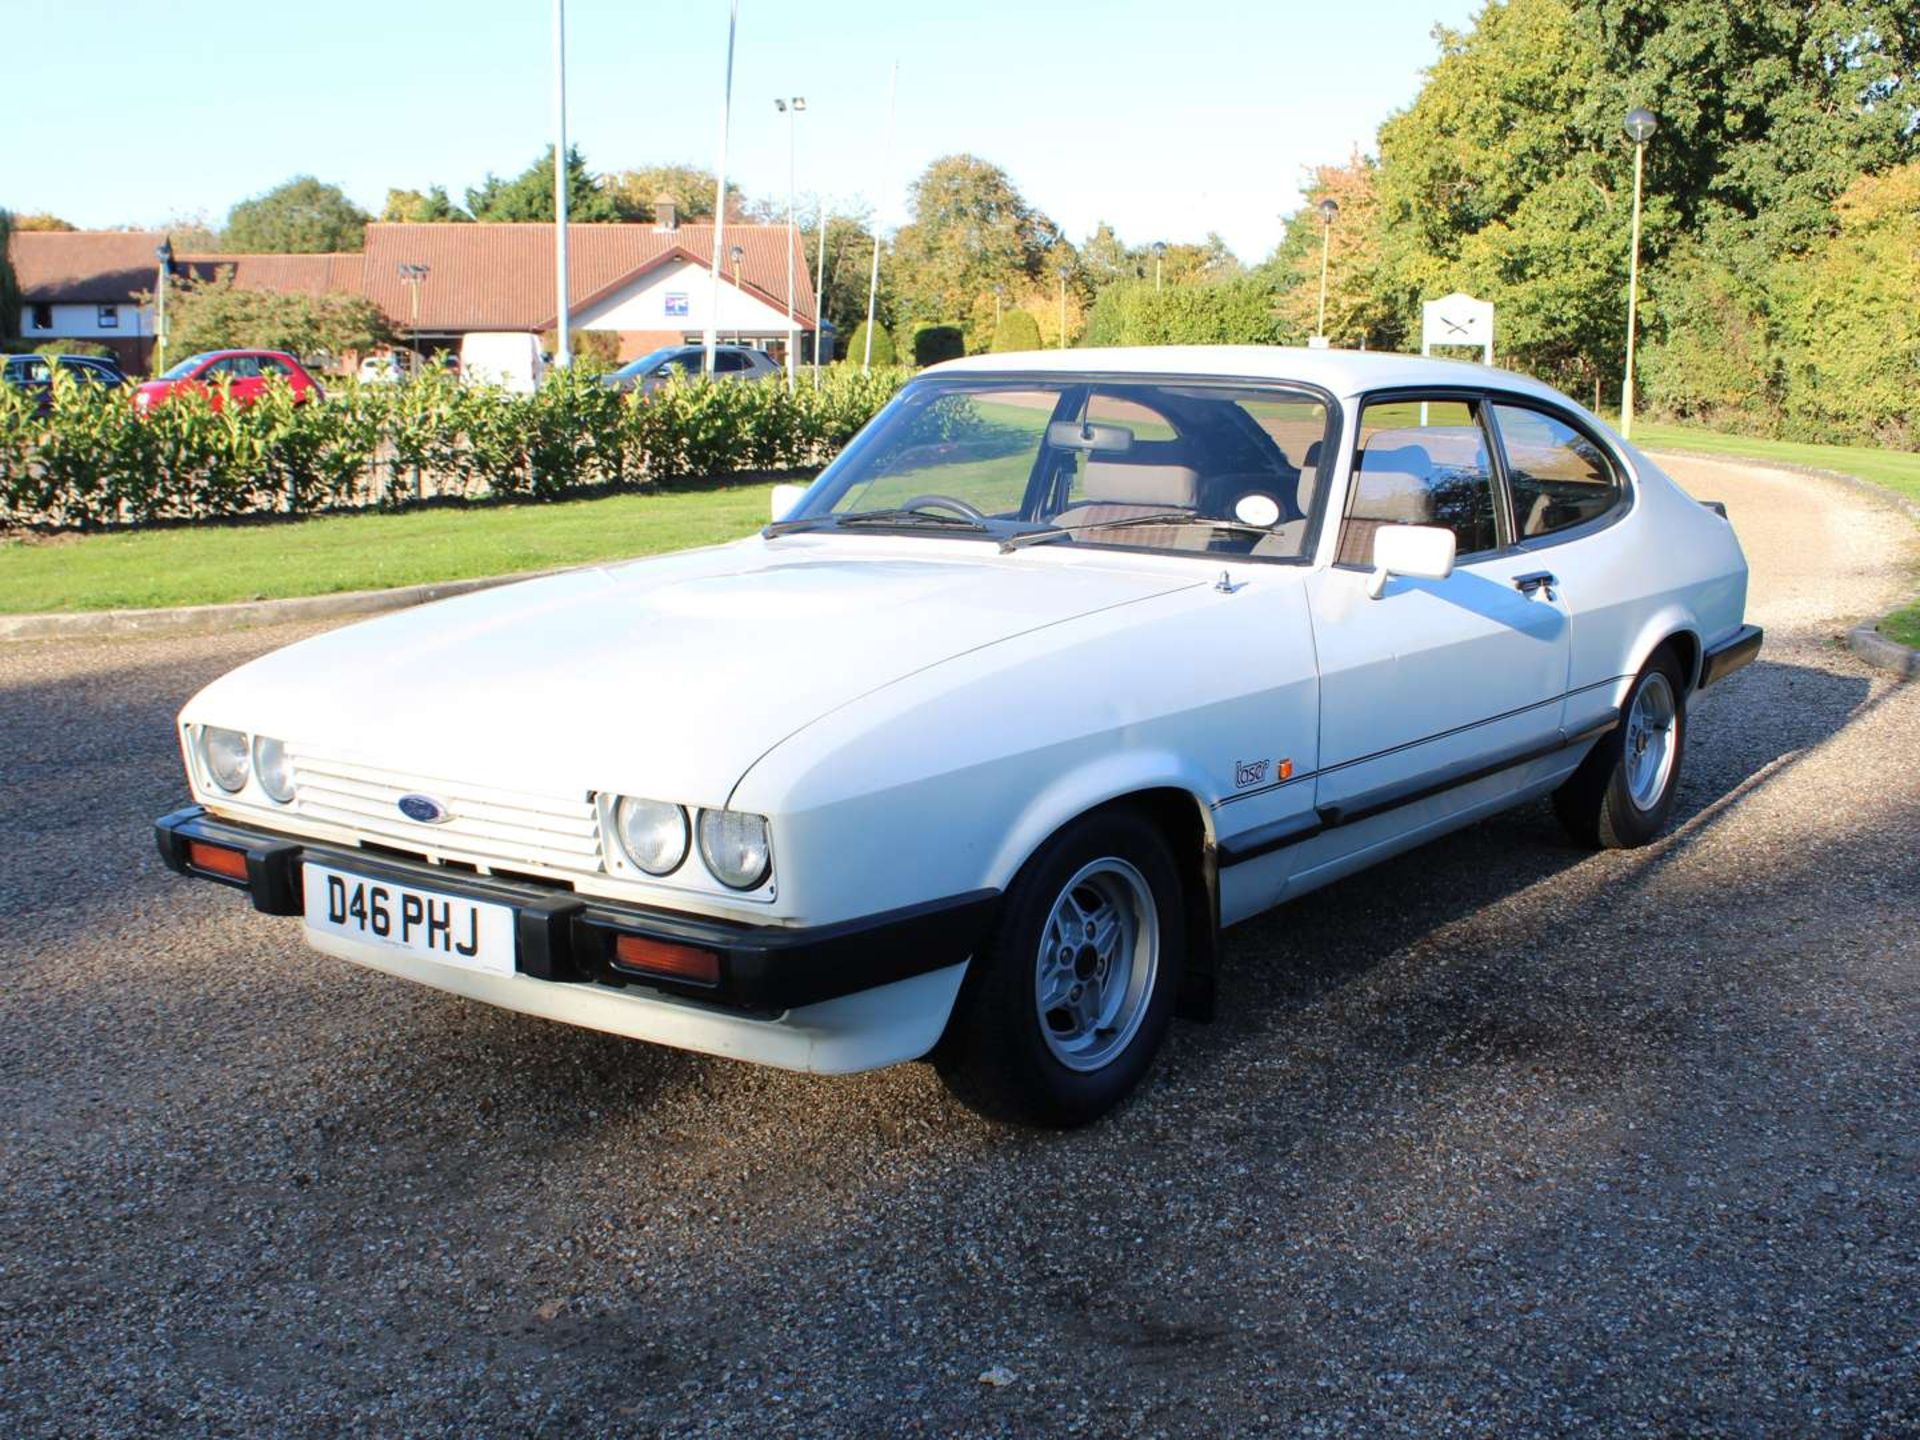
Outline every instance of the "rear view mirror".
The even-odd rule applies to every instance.
[[[1130,449],[1134,440],[1133,432],[1129,427],[1074,421],[1055,421],[1048,426],[1047,437],[1049,446],[1059,449],[1106,452],[1120,452]]]
[[[771,520],[777,522],[786,518],[797,505],[809,487],[800,484],[784,483],[775,486],[771,493]]]
[[[1454,564],[1457,538],[1452,530],[1436,526],[1386,525],[1375,531],[1373,543],[1373,571],[1366,590],[1370,598],[1382,599],[1389,578],[1396,575],[1409,578],[1438,580],[1450,577]]]

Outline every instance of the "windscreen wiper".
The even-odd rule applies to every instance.
[[[1116,529],[1156,524],[1201,523],[1212,525],[1231,525],[1236,523],[1198,515],[1191,510],[1172,510],[1125,517],[1119,519],[1068,526],[1054,526],[1020,533],[1003,540],[1000,545],[1001,552],[1006,553],[1031,545],[1044,543],[1092,530]]]
[[[888,526],[928,526],[946,529],[960,529],[977,533],[988,533],[988,527],[980,522],[958,515],[922,508],[893,508],[843,514],[836,517],[841,526],[867,525]]]

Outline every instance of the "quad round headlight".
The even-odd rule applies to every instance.
[[[690,845],[689,823],[685,810],[680,805],[654,800],[623,797],[617,803],[614,814],[615,829],[621,848],[630,862],[647,874],[658,876],[669,874],[680,866],[687,856]]]
[[[198,732],[198,744],[204,770],[216,786],[230,793],[236,793],[244,788],[249,774],[249,745],[247,735],[241,731],[203,725]]]
[[[767,822],[764,817],[743,812],[702,810],[699,816],[699,844],[703,860],[714,877],[730,888],[745,890],[756,888],[766,880],[770,871],[770,847]]]
[[[284,745],[280,740],[264,736],[255,736],[252,752],[254,772],[262,790],[276,803],[287,804],[294,798],[295,782],[293,768]]]

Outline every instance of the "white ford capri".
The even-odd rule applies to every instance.
[[[1658,834],[1674,801],[1693,697],[1756,655],[1762,635],[1742,621],[1748,572],[1732,527],[1594,417],[1548,387],[1497,369],[1395,356],[1245,347],[999,355],[935,366],[909,385],[804,493],[776,494],[774,523],[740,543],[536,579],[342,628],[251,662],[193,697],[178,720],[194,804],[158,821],[160,851],[175,870],[246,890],[260,911],[301,918],[307,941],[326,953],[489,1003],[640,1039],[803,1070],[845,1073],[929,1056],[965,1100],[994,1115],[1065,1125],[1100,1115],[1141,1080],[1176,1015],[1208,1014],[1224,927],[1498,810],[1547,795],[1578,842],[1638,846]]]

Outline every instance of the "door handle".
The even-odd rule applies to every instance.
[[[1552,572],[1540,571],[1516,576],[1513,580],[1514,587],[1524,594],[1532,597],[1544,590],[1547,601],[1556,600],[1554,589],[1558,582]]]

